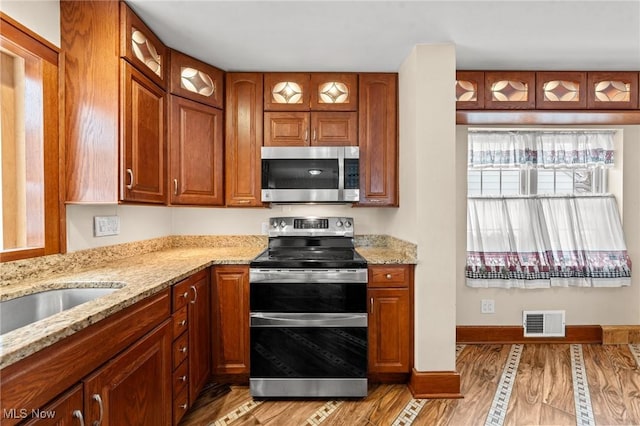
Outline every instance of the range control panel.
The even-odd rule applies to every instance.
[[[354,227],[353,222],[353,218],[349,217],[274,217],[270,219],[269,234],[270,237],[288,236],[339,236],[352,237]]]

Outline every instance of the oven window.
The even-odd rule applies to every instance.
[[[339,174],[338,159],[262,159],[262,189],[338,189]]]
[[[355,313],[365,313],[367,306],[366,283],[335,284],[331,283],[250,283],[250,311],[255,312],[332,313],[350,312]]]
[[[258,378],[313,378],[317,377],[348,378],[357,378],[366,377],[367,363],[367,327],[332,327],[328,328],[320,327],[262,327],[255,328],[251,327],[251,377]]]

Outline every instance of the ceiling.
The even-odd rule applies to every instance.
[[[251,1],[127,0],[127,2],[167,45],[227,71],[367,71],[396,72],[415,44],[455,43],[458,69],[569,70],[640,70],[640,0],[614,1],[575,1],[571,0],[537,1],[504,0],[500,1],[329,1],[325,0],[277,1]]]

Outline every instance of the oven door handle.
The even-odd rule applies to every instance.
[[[367,327],[367,313],[275,313],[255,312],[250,314],[250,327],[349,327]]]
[[[366,268],[358,269],[264,269],[250,268],[250,282],[253,283],[367,283],[368,273]]]

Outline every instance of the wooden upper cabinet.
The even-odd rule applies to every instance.
[[[224,101],[224,71],[189,56],[178,51],[170,49],[170,66],[169,89],[170,93],[215,107],[222,109]]]
[[[359,88],[358,135],[360,151],[360,200],[357,206],[398,206],[398,147],[397,124],[397,74],[377,73],[359,74]]]
[[[264,112],[264,146],[308,146],[310,137],[309,124],[309,118],[310,116],[308,112]]]
[[[121,169],[122,177],[121,181],[122,199],[126,201],[158,203],[166,203],[165,179],[166,173],[166,166],[165,155],[166,150],[165,129],[165,92],[140,72],[123,60],[122,74],[123,78],[121,100],[122,121],[121,126],[121,140],[122,150]]]
[[[485,71],[485,109],[534,109],[536,105],[535,92],[535,72],[521,71]]]
[[[639,86],[638,81],[639,77],[637,72],[587,72],[588,83],[587,96],[587,107],[590,109],[638,109]]]
[[[224,205],[224,150],[223,129],[224,123],[223,112],[219,109],[173,95],[169,96],[170,109],[169,116],[169,195],[170,204],[180,204],[220,206]]]
[[[259,73],[226,73],[225,132],[225,197],[227,206],[262,206],[261,197],[261,149],[263,138],[263,75]]]
[[[358,146],[357,136],[358,132],[357,127],[358,118],[356,112],[342,112],[321,111],[317,112],[264,112],[264,146]]]
[[[61,47],[65,54],[65,137],[67,192],[66,203],[116,203],[122,201],[166,203],[166,120],[164,67],[166,63],[166,52],[164,47],[125,4],[117,1],[60,1]],[[136,58],[132,43],[125,43],[121,35],[133,31],[132,27],[141,32],[151,44],[144,44],[161,67],[153,70]]]
[[[585,109],[587,105],[587,72],[574,72],[552,71],[550,72],[536,72],[536,109]]]
[[[312,112],[310,116],[311,117],[310,134],[310,145],[315,146],[358,146],[358,112],[341,112],[323,111],[321,112]]]
[[[358,76],[354,73],[312,73],[310,77],[310,110],[315,111],[357,111],[358,107]]]
[[[484,109],[484,72],[480,71],[456,71],[456,109],[464,110],[467,109]]]
[[[127,6],[125,2],[120,2],[121,13],[120,26],[120,56],[126,59],[140,71],[164,89],[167,87],[167,77],[168,49],[140,18]]]
[[[310,93],[309,89],[310,81],[310,75],[307,73],[264,73],[264,111],[309,111],[310,107]]]
[[[265,73],[264,82],[264,111],[358,111],[358,75],[354,73]]]

